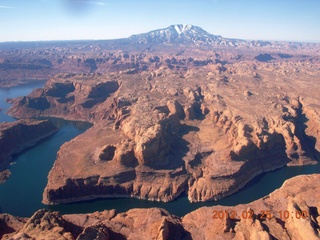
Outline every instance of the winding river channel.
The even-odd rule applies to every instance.
[[[51,206],[46,206],[41,203],[43,191],[47,181],[47,176],[55,160],[57,152],[62,144],[72,139],[87,130],[91,125],[83,122],[67,121],[60,119],[51,119],[60,129],[57,133],[34,147],[27,150],[15,157],[13,163],[10,168],[11,176],[4,184],[0,184],[0,213],[9,213],[16,216],[29,217],[37,210],[41,208],[49,208],[53,210],[58,210],[63,213],[84,213],[98,211],[102,211],[108,209],[116,209],[121,212],[126,211],[132,208],[143,208],[158,207],[166,209],[174,215],[181,216],[200,207],[204,206],[223,205],[228,206],[251,202],[267,195],[282,185],[285,180],[295,176],[303,174],[320,173],[320,164],[300,167],[286,167],[267,173],[265,173],[253,179],[245,188],[233,195],[216,202],[196,203],[190,203],[185,195],[175,201],[168,203],[153,202],[149,201],[128,198],[122,199],[102,199],[84,202]],[[27,95],[35,88],[41,87],[45,84],[40,82],[8,88],[0,88],[0,118],[0,122],[8,121],[14,121],[16,120],[5,113],[10,106],[4,99]]]

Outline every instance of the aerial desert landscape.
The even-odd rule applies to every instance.
[[[21,218],[6,214],[0,214],[0,226],[4,235],[2,239],[128,239],[255,239],[319,239],[319,192],[313,183],[320,181],[318,175],[300,176],[286,181],[283,187],[277,190],[268,196],[248,204],[231,207],[216,206],[212,207],[203,207],[180,218],[169,213],[165,210],[157,208],[141,209],[132,209],[124,213],[120,213],[114,210],[109,210],[87,214],[76,214],[62,215],[58,212],[51,212],[47,210],[39,210],[30,218]],[[223,214],[227,212],[232,214]]]
[[[48,121],[30,119],[50,117],[89,122],[94,125],[82,134],[61,146],[53,166],[49,172],[42,202],[47,205],[62,204],[104,198],[135,198],[153,201],[171,202],[185,194],[191,203],[198,202],[216,201],[237,192],[258,175],[287,166],[316,165],[320,158],[320,44],[272,41],[252,41],[226,38],[211,34],[199,27],[191,25],[173,25],[165,28],[117,40],[22,43],[0,43],[0,87],[9,87],[49,79],[42,88],[34,89],[29,95],[6,100],[11,104],[8,114],[19,119],[19,125],[26,121],[30,128],[36,126],[44,132],[36,130],[40,136],[22,135],[26,128],[18,128],[15,124],[1,123],[0,128],[0,147],[7,146],[7,153],[1,149],[0,167],[5,180],[9,177],[9,157],[23,147],[11,141],[8,132],[13,131],[28,146],[41,138],[45,138],[57,131]],[[0,235],[4,239],[307,239],[320,239],[319,174],[300,176],[287,180],[281,188],[254,202],[233,206],[202,207],[183,216],[176,216],[163,209],[132,209],[126,212],[110,210],[85,214],[63,214],[42,209],[29,218],[16,217],[6,213],[0,214]]]

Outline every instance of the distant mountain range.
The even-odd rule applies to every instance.
[[[0,43],[0,49],[12,49],[17,48],[24,49],[53,47],[51,46],[62,47],[69,47],[77,45],[78,46],[88,44],[104,44],[104,46],[113,46],[110,48],[134,48],[138,46],[144,47],[167,46],[176,46],[174,45],[186,46],[190,45],[193,47],[197,46],[237,48],[238,47],[246,49],[251,47],[276,48],[280,50],[287,49],[308,48],[312,48],[316,47],[319,48],[320,44],[318,43],[302,43],[296,42],[274,41],[252,40],[247,40],[227,38],[209,33],[200,27],[188,24],[189,25],[181,24],[173,25],[166,28],[155,30],[145,33],[137,34],[133,35],[128,38],[104,40],[86,40],[54,41],[22,42],[8,42]]]

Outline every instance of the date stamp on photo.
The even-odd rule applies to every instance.
[[[306,219],[309,218],[309,214],[307,211],[301,210],[296,210],[292,212],[291,212],[287,210],[282,211],[278,211],[274,213],[269,210],[261,210],[261,211],[257,213],[250,209],[248,210],[238,211],[234,210],[230,209],[232,210],[215,210],[214,209],[212,218],[215,219],[251,219],[255,218],[261,220],[268,220],[274,217],[280,218],[282,220],[286,220],[290,218],[302,219]]]

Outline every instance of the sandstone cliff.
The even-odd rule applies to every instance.
[[[53,124],[48,121],[24,120],[20,120],[10,123],[5,122],[0,124],[0,175],[3,177],[0,177],[0,182],[5,180],[9,176],[9,171],[5,170],[9,165],[13,155],[17,154],[25,149],[34,145],[41,140],[51,135],[57,131],[57,128]]]
[[[58,212],[51,212],[47,210],[39,210],[29,219],[18,218],[7,214],[0,214],[0,235],[4,239],[117,239],[171,239],[197,240],[210,239],[282,239],[307,240],[320,239],[319,211],[320,212],[318,184],[320,180],[320,174],[315,175],[299,176],[286,181],[280,189],[263,198],[250,203],[231,207],[217,206],[200,208],[182,217],[173,216],[165,210],[156,208],[146,209],[132,209],[124,213],[119,213],[114,210],[84,214],[76,214],[62,215]]]
[[[127,196],[160,201],[170,201],[178,197],[181,193],[186,192],[191,202],[215,200],[231,194],[242,187],[258,174],[287,165],[315,164],[319,158],[319,97],[316,90],[320,88],[317,73],[319,64],[310,60],[309,64],[294,60],[283,60],[267,63],[248,60],[222,64],[214,62],[190,66],[186,69],[178,67],[177,59],[172,62],[173,67],[157,66],[155,70],[128,74],[127,72],[103,74],[60,74],[51,79],[44,88],[35,90],[28,96],[15,99],[9,113],[15,117],[53,116],[94,122],[94,126],[83,134],[62,146],[53,167],[48,176],[48,183],[43,196],[43,202],[47,204],[70,202],[101,197]]]

